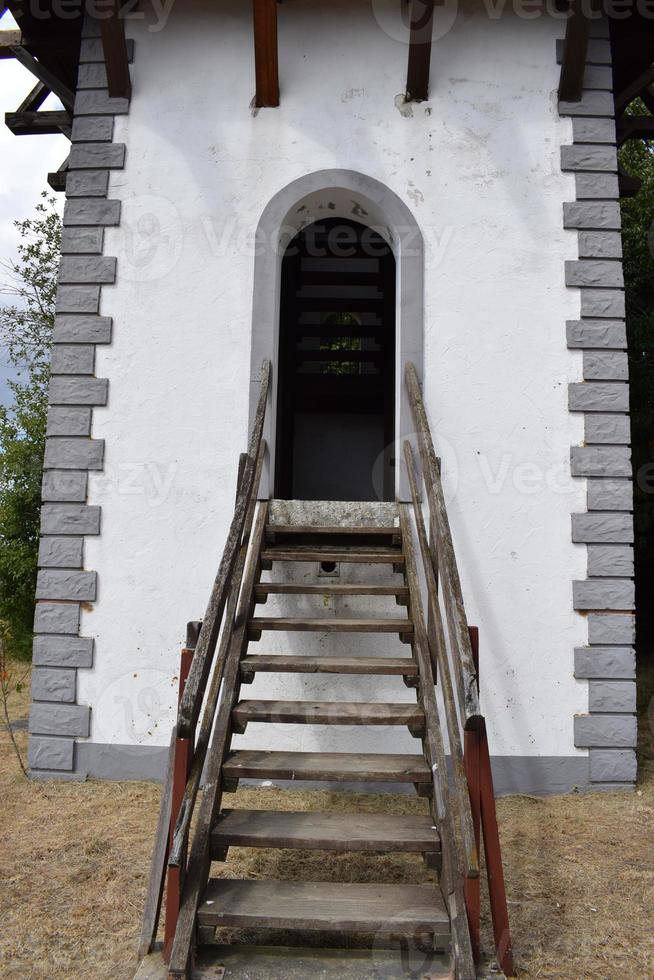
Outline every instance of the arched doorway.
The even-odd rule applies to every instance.
[[[289,245],[304,228],[336,218],[363,225],[370,235],[375,232],[389,245],[395,263],[394,366],[393,398],[394,424],[390,444],[385,443],[387,458],[385,472],[392,480],[394,493],[388,495],[409,501],[410,493],[404,469],[391,463],[400,456],[402,441],[413,433],[413,423],[404,381],[404,371],[407,361],[412,361],[422,376],[423,337],[424,243],[416,219],[406,203],[385,184],[357,171],[330,169],[306,174],[283,187],[270,199],[261,216],[256,231],[253,291],[250,378],[250,425],[253,421],[259,394],[259,380],[262,361],[267,358],[272,364],[271,408],[265,424],[264,435],[269,448],[260,485],[260,495],[264,499],[277,492],[276,481],[281,434],[276,410],[281,373],[279,361],[283,262]],[[375,499],[387,495],[386,481],[381,477],[382,491],[377,492]]]
[[[308,224],[291,240],[282,259],[281,278],[277,402],[277,446],[274,494],[280,498],[314,500],[394,500],[395,272],[395,260],[391,247],[379,231],[352,219],[333,218]]]

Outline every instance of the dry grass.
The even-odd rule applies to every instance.
[[[133,976],[134,955],[160,788],[137,783],[32,783],[21,778],[5,732],[0,737],[0,812],[3,846],[0,856],[0,976],[14,980],[82,978],[128,980]],[[645,980],[654,976],[654,950],[651,925],[654,902],[654,738],[650,724],[642,726],[641,750],[643,777],[637,793],[540,798],[520,797],[500,800],[499,811],[516,958],[522,977]],[[361,856],[281,851],[269,855],[235,848],[222,872],[241,877],[279,876],[340,880],[427,880],[423,864],[412,856],[392,855],[379,861]],[[241,790],[230,802],[240,806],[315,809],[385,808],[400,812],[421,810],[425,802],[411,797],[357,797],[347,794]],[[27,691],[14,697],[13,717],[27,717]],[[654,692],[651,676],[641,687],[645,707]],[[27,738],[22,730],[17,736],[24,750]]]

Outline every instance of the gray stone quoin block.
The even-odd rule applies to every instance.
[[[34,640],[33,655],[33,665],[67,666],[82,668],[88,668],[92,666],[93,661],[94,643],[93,638],[76,636],[50,635],[37,635]]]
[[[41,602],[37,603],[35,611],[34,626],[35,633],[52,634],[78,634],[80,618],[80,604],[65,602]]]
[[[78,737],[88,737],[90,725],[90,711],[89,707],[72,704],[62,704],[39,702],[32,702],[29,719],[29,732],[34,734],[59,735]]]
[[[36,599],[87,601],[95,601],[97,591],[97,573],[90,571],[46,568],[39,570],[37,577]]]
[[[76,670],[72,668],[38,667],[33,667],[32,678],[32,697],[34,701],[47,701],[69,703],[74,703],[76,696]]]
[[[575,669],[575,677],[579,679],[633,679],[636,675],[635,651],[633,647],[623,646],[590,646],[576,648],[574,653]]]

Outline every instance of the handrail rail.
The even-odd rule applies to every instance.
[[[452,795],[454,822],[454,831],[460,873],[465,877],[479,877],[479,860],[465,770],[462,740],[454,697],[450,665],[445,640],[445,636],[438,598],[436,577],[430,555],[424,519],[418,495],[414,458],[410,444],[407,439],[404,444],[404,457],[408,474],[418,539],[427,582],[427,596],[429,613],[435,630],[435,651],[439,674],[452,762],[454,791]]]
[[[443,584],[444,604],[450,640],[454,653],[455,681],[464,729],[473,728],[481,721],[477,679],[460,581],[436,455],[415,366],[412,362],[408,362],[405,371],[405,379],[412,413],[416,429],[419,449],[430,514],[436,527],[439,576]]]
[[[201,710],[205,689],[212,664],[224,611],[227,602],[233,570],[241,546],[243,533],[252,498],[259,489],[255,487],[257,466],[262,439],[271,372],[270,362],[265,360],[261,370],[261,390],[250,438],[247,454],[230,528],[199,635],[190,673],[179,707],[177,723],[179,738],[191,738]]]

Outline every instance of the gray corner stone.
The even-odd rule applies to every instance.
[[[590,753],[590,777],[593,782],[632,782],[636,780],[637,774],[637,762],[635,750],[629,749],[598,750],[592,749]]]
[[[579,543],[633,543],[634,536],[632,515],[623,513],[592,513],[572,514],[572,541]]]
[[[636,681],[624,680],[591,680],[589,684],[589,705],[591,712],[621,712],[632,713],[636,711]]]
[[[633,511],[633,490],[631,480],[614,480],[594,479],[587,482],[587,501],[589,510],[604,511]]]
[[[627,748],[636,746],[637,736],[637,725],[635,715],[627,714],[622,715],[614,714],[605,715],[579,715],[574,718],[575,745],[580,748]]]
[[[69,163],[69,170],[92,169],[119,169],[125,166],[125,143],[74,143],[71,148]]]
[[[79,632],[80,612],[80,605],[75,603],[55,602],[51,603],[45,602],[36,603],[34,622],[34,632],[44,634],[68,634],[75,635]]]
[[[63,220],[64,226],[117,226],[120,222],[121,201],[115,199],[93,198],[75,198],[66,201]]]
[[[52,347],[51,364],[51,370],[53,374],[92,375],[95,368],[95,347],[91,344],[56,344]]]
[[[626,352],[608,351],[593,351],[585,350],[583,356],[583,369],[584,379],[590,381],[594,380],[601,381],[629,381],[629,371],[628,356]]]
[[[583,173],[575,173],[576,196],[578,201],[607,200],[617,200],[619,196],[619,183],[617,175],[602,173],[587,174]]]
[[[627,348],[626,328],[624,320],[596,319],[567,321],[567,347],[574,348],[623,349]]]
[[[617,232],[603,232],[579,231],[579,256],[583,259],[621,259],[623,254],[621,234]]]
[[[41,534],[65,534],[90,535],[100,533],[100,522],[101,510],[99,506],[91,506],[82,504],[54,503],[44,503],[41,510]]]
[[[572,287],[602,287],[619,288],[624,285],[624,281],[621,262],[612,260],[588,259],[565,261],[565,277],[566,285]]]
[[[96,285],[68,285],[60,284],[57,289],[55,310],[57,314],[64,313],[95,313],[99,309],[100,287]]]
[[[608,144],[616,144],[616,128],[614,120],[610,118],[601,118],[583,117],[581,118],[573,118],[573,138],[575,143]]]
[[[566,171],[605,172],[616,173],[618,168],[617,159],[617,152],[615,146],[582,144],[561,146],[561,170]]]
[[[622,414],[592,414],[585,415],[585,443],[590,444],[628,445],[631,440],[630,416]]]
[[[66,537],[62,536],[50,536],[40,538],[38,558],[38,567],[51,567],[81,569],[83,562],[83,538],[79,536]]]
[[[49,403],[55,405],[103,405],[107,404],[108,388],[108,380],[95,377],[55,376],[51,378],[49,390]]]
[[[43,599],[54,600],[95,601],[97,593],[97,572],[61,569],[40,569],[37,576],[36,599]]]
[[[43,476],[42,487],[42,501],[47,502],[83,502],[86,498],[88,478],[88,471],[46,471]]]
[[[44,463],[45,468],[68,469],[80,469],[99,470],[103,468],[104,448],[104,440],[84,438],[47,438]]]
[[[110,115],[106,116],[86,116],[76,117],[73,122],[72,131],[72,142],[111,142],[113,138],[114,122],[113,116]]]
[[[101,37],[101,23],[93,13],[88,10],[86,16],[84,17],[81,34],[81,38],[97,38]]]
[[[625,610],[634,609],[635,605],[634,583],[631,579],[615,578],[600,578],[580,581],[573,581],[573,601],[575,610]]]
[[[602,202],[576,202],[564,203],[564,228],[576,228],[586,230],[621,230],[621,217],[619,204],[613,201],[606,201]]]
[[[561,116],[584,117],[614,117],[614,106],[612,93],[598,90],[585,91],[580,102],[559,102],[559,112]]]
[[[110,343],[112,335],[112,318],[104,316],[60,316],[55,318],[54,333],[53,338],[55,343]]]
[[[59,283],[77,284],[94,283],[101,284],[114,282],[116,275],[116,258],[100,256],[71,256],[67,255],[62,257],[59,272]]]
[[[584,75],[584,89],[589,90],[598,90],[611,91],[613,88],[613,74],[611,66],[601,65],[587,65]],[[600,119],[599,121],[605,121]]]
[[[110,98],[105,88],[98,90],[80,90],[76,96],[74,106],[75,117],[110,115],[110,116],[127,114],[129,110],[129,100],[125,98]]]
[[[90,63],[80,64],[77,79],[77,90],[86,89],[91,89],[106,88],[108,83],[105,65],[101,63]]]
[[[627,384],[618,383],[585,382],[583,383],[571,383],[568,388],[569,394],[569,411],[629,413],[629,388]]]
[[[84,254],[97,255],[101,254],[103,247],[104,232],[102,228],[64,228],[62,234],[62,245],[61,250],[63,255],[80,255]]]
[[[634,560],[633,547],[629,545],[587,545],[588,565],[588,575],[595,577],[634,577]]]
[[[575,663],[575,678],[580,679],[634,679],[636,675],[636,669],[635,650],[628,646],[591,646],[576,648],[574,653]]]
[[[76,698],[76,669],[66,668],[34,667],[32,673],[32,700],[38,701],[74,703]]]
[[[109,170],[90,170],[88,171],[77,171],[69,172],[66,181],[66,193],[69,198],[74,197],[105,197],[108,191],[109,177]]]
[[[599,446],[571,447],[571,471],[573,476],[584,476],[629,477],[632,471],[631,462],[631,450],[627,447],[610,445],[612,446]]]
[[[586,288],[581,291],[581,314],[585,317],[596,317],[619,318],[625,316],[625,297],[624,290]]]
[[[74,743],[73,738],[48,738],[33,736],[29,739],[28,752],[28,765],[32,769],[70,771],[73,767]]]
[[[59,735],[77,737],[88,737],[90,729],[90,708],[86,706],[62,704],[50,704],[37,702],[32,704],[29,719],[29,732],[34,734],[51,735]]]
[[[633,614],[603,613],[593,613],[588,616],[588,627],[589,643],[601,645],[610,644],[632,646],[635,641],[635,619]]]
[[[46,435],[51,436],[89,436],[91,429],[91,409],[86,407],[60,406],[49,406],[48,411]]]
[[[93,656],[94,642],[93,638],[87,637],[44,635],[38,635],[34,637],[33,652],[33,664],[35,665],[88,668],[93,665]]]

